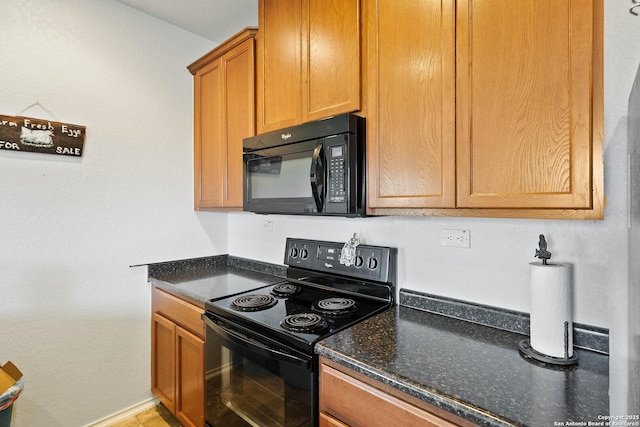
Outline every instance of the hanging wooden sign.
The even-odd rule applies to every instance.
[[[82,126],[48,120],[18,116],[10,116],[0,115],[0,150],[25,151],[59,155],[76,156],[82,156],[86,127]]]

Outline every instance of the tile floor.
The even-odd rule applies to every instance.
[[[129,418],[112,425],[112,427],[180,427],[181,425],[165,407],[160,404],[152,408],[139,413]]]

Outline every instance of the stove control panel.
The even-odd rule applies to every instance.
[[[394,281],[395,268],[396,248],[366,245],[357,245],[354,263],[348,266],[340,263],[340,254],[344,245],[343,243],[287,238],[284,264],[291,266],[322,272],[339,274],[356,278],[360,278],[384,282]]]

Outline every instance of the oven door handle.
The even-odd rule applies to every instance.
[[[310,365],[310,359],[308,359],[294,355],[268,345],[266,343],[260,342],[245,335],[240,332],[231,329],[213,321],[207,315],[203,315],[203,318],[208,326],[218,333],[222,333],[226,335],[225,338],[234,344],[249,351],[255,352],[258,348],[268,353],[269,357],[291,364],[298,366],[304,369],[308,369]]]

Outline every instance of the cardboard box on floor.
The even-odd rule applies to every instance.
[[[10,361],[9,361],[0,368],[0,396],[4,393],[18,381],[23,375],[21,371]]]

